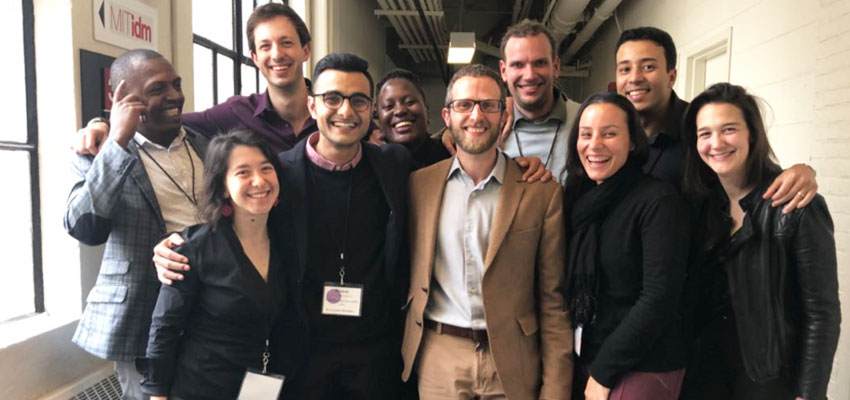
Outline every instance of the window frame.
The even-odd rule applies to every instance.
[[[232,30],[233,49],[230,49],[194,32],[193,28],[193,44],[203,47],[211,51],[212,78],[212,95],[213,105],[219,104],[218,91],[218,54],[231,59],[234,64],[233,72],[234,92],[232,95],[237,95],[242,93],[242,66],[245,65],[253,68],[255,75],[255,86],[259,92],[260,85],[259,70],[253,62],[251,58],[243,55],[243,35],[244,35],[242,23],[242,1],[252,1],[253,5],[252,10],[256,8],[258,4],[257,0],[231,0],[232,12]],[[200,83],[203,78],[195,77],[196,85]],[[193,63],[198,61],[193,59]]]
[[[22,0],[22,17],[25,85],[27,138],[26,142],[6,141],[0,141],[0,152],[13,151],[23,151],[29,153],[29,163],[31,198],[33,288],[34,313],[38,314],[45,311],[42,249],[40,191],[38,145],[38,128],[36,90],[34,17],[33,0]],[[11,318],[14,320],[31,314],[24,314]]]

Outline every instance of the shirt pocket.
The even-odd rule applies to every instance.
[[[99,274],[104,275],[122,275],[126,274],[129,270],[130,264],[130,260],[126,259],[117,259],[107,258],[102,261],[100,268]]]

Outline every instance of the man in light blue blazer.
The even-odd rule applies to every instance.
[[[203,180],[203,159],[207,138],[181,126],[181,117],[184,100],[180,79],[173,67],[162,55],[150,50],[131,50],[118,57],[111,66],[112,105],[109,136],[97,156],[77,156],[72,165],[77,177],[70,193],[63,224],[70,235],[87,245],[107,244],[96,283],[87,298],[87,303],[73,339],[74,343],[95,356],[114,361],[124,399],[145,399],[139,388],[140,376],[133,364],[135,357],[144,357],[152,314],[160,285],[151,261],[153,245],[165,234],[197,223],[196,206]]]

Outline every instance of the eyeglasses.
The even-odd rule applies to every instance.
[[[460,113],[470,113],[476,104],[478,104],[482,112],[487,113],[496,113],[501,112],[504,107],[504,102],[500,100],[490,99],[483,100],[461,99],[450,101],[447,105],[451,110]]]
[[[350,106],[356,111],[366,111],[369,107],[372,101],[371,98],[360,93],[356,93],[349,96],[346,96],[339,92],[335,91],[331,91],[312,95],[315,97],[321,97],[325,106],[331,109],[339,109],[347,98]]]

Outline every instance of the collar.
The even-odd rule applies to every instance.
[[[649,138],[649,143],[653,145],[659,136],[664,135],[669,140],[676,142],[680,140],[680,134],[682,121],[688,105],[688,103],[680,99],[674,91],[671,91],[667,115],[663,130],[653,137]]]
[[[265,111],[275,112],[272,107],[269,95],[268,89],[260,95],[255,107],[253,114],[254,117],[258,117]]]
[[[169,149],[173,147],[182,143],[186,138],[186,132],[181,125],[181,127],[178,132],[178,133],[172,141],[167,148],[162,146],[147,139],[144,135],[139,132],[136,132],[133,139],[139,146],[148,149],[153,149],[164,150]]]
[[[481,187],[494,178],[501,185],[504,181],[504,177],[506,169],[506,164],[505,157],[500,149],[496,147],[497,152],[496,163],[488,176],[478,184]],[[472,181],[468,174],[463,169],[456,155],[454,157],[448,173],[446,180],[447,181],[451,180],[456,174],[459,176],[465,176]]]
[[[514,102],[513,109],[513,115],[514,119],[513,126],[515,130],[518,121],[523,121],[529,123],[546,123],[553,119],[562,122],[560,123],[565,123],[567,119],[566,103],[562,94],[558,89],[553,87],[555,101],[552,110],[543,118],[539,121],[535,121],[533,122],[525,117],[520,111],[516,102]]]
[[[358,140],[357,144],[357,151],[354,157],[349,161],[343,164],[337,164],[322,157],[315,149],[315,147],[318,142],[320,133],[316,132],[307,137],[306,150],[307,157],[313,164],[322,169],[330,171],[344,171],[349,170],[357,166],[361,159],[363,154],[362,145]]]

